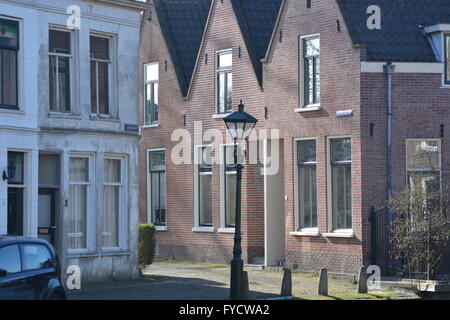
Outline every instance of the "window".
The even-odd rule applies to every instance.
[[[70,32],[51,30],[49,32],[49,96],[50,110],[58,112],[70,112],[70,78],[71,50],[71,36]]]
[[[159,120],[159,82],[159,63],[151,63],[144,66],[145,97],[144,106],[144,120],[146,125],[151,125],[158,124]]]
[[[407,171],[408,187],[413,191],[417,191],[421,190],[425,193],[439,191],[441,184],[441,168],[440,163],[441,153],[439,140],[407,140],[406,144],[407,148]]]
[[[450,34],[445,34],[444,38],[444,42],[445,50],[444,48],[445,56],[445,84],[450,85]]]
[[[122,196],[121,198],[122,190],[122,176],[121,159],[104,159],[104,179],[103,202],[103,224],[102,239],[103,246],[108,248],[119,247],[119,219]]]
[[[4,270],[9,274],[17,273],[21,272],[21,261],[19,247],[18,245],[11,245],[0,248],[0,269]]]
[[[202,147],[197,147],[196,150],[198,152],[198,156],[196,164],[198,168],[197,173],[198,189],[196,193],[198,198],[197,200],[198,202],[198,225],[201,227],[209,227],[213,226],[212,213],[212,150],[210,146],[206,146]]]
[[[316,168],[317,164],[316,159],[316,140],[300,140],[296,142],[297,150],[297,175],[298,209],[299,220],[298,228],[300,229],[317,228],[317,200],[316,177]]]
[[[352,229],[352,198],[351,194],[352,190],[351,185],[351,138],[336,138],[329,141],[330,155],[331,177],[332,216],[333,231],[340,230],[345,230]]]
[[[303,105],[307,106],[321,103],[320,102],[320,39],[319,35],[314,37],[306,38],[302,39],[302,43],[303,61],[302,65],[303,73],[303,88],[304,92],[303,99]]]
[[[0,108],[11,109],[18,109],[18,60],[19,38],[19,23],[15,21],[0,19]]]
[[[91,113],[94,114],[109,115],[109,67],[111,63],[110,56],[110,39],[103,37],[90,35],[90,62],[91,94]]]
[[[90,178],[89,157],[72,157],[70,160],[69,176],[70,192],[69,206],[68,229],[68,238],[69,242],[68,247],[71,249],[80,249],[87,248],[87,228],[88,206],[89,196]]]
[[[217,53],[217,113],[220,114],[231,112],[232,108],[232,51],[228,50]]]
[[[26,188],[24,175],[25,171],[25,153],[22,152],[8,151],[8,166],[16,169],[15,172],[14,178],[8,181],[8,201],[7,210],[8,214],[7,221],[7,232],[9,235],[22,236],[24,228],[24,197]]]
[[[234,145],[225,146],[224,159],[224,191],[225,213],[225,228],[234,228],[236,221],[235,222],[236,214],[236,197],[237,177],[237,173],[235,165],[234,152]]]
[[[24,261],[24,265],[23,267],[24,271],[42,269],[49,268],[53,267],[53,261],[52,256],[49,250],[46,246],[37,244],[24,244],[23,247]]]
[[[166,226],[166,175],[165,150],[156,150],[154,151],[149,151],[148,155],[149,159],[149,199],[148,203],[151,211],[150,216],[151,222],[157,226]]]

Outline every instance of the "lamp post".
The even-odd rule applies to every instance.
[[[224,121],[230,134],[234,141],[234,160],[237,176],[236,199],[236,221],[234,241],[233,252],[233,258],[231,262],[230,300],[239,300],[243,299],[243,262],[241,257],[242,253],[241,240],[241,185],[243,165],[238,163],[238,144],[243,141],[248,139],[258,120],[244,111],[244,107],[242,100],[238,106],[238,110],[225,118]]]

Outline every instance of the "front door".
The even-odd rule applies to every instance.
[[[41,188],[39,189],[38,206],[38,238],[46,240],[55,245],[56,226],[55,215],[55,198],[56,191],[53,189]]]
[[[7,231],[8,235],[17,236],[23,236],[23,188],[18,188],[8,187],[8,218]]]

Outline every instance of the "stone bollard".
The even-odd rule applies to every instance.
[[[327,296],[328,294],[328,283],[327,270],[326,268],[322,268],[320,271],[320,274],[318,286],[318,295]]]
[[[367,267],[363,266],[361,266],[359,270],[358,280],[357,293],[362,294],[364,294],[368,292],[367,279]]]
[[[291,269],[287,268],[285,268],[282,282],[281,291],[280,295],[283,297],[287,297],[292,296],[292,276]]]
[[[250,300],[249,287],[248,273],[247,271],[243,271],[242,280],[242,287],[243,285],[242,292],[242,300]]]

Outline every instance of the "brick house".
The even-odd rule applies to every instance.
[[[369,218],[372,207],[382,205],[391,193],[407,185],[426,189],[427,182],[437,178],[442,183],[447,180],[449,155],[445,136],[449,121],[450,78],[447,74],[447,51],[450,47],[450,21],[450,4],[443,0],[398,2],[385,0],[368,1],[334,0],[153,0],[142,25],[141,58],[142,91],[140,115],[141,126],[140,155],[140,220],[157,225],[157,255],[164,257],[208,262],[229,263],[232,255],[235,174],[229,167],[229,143],[223,119],[243,99],[247,112],[260,120],[248,144],[242,190],[243,257],[245,262],[269,265],[284,264],[313,272],[324,266],[333,272],[355,273],[360,264],[371,264],[371,233]],[[422,151],[437,156],[433,168],[414,167]],[[190,147],[181,151],[180,142]],[[381,30],[377,25],[380,8]],[[392,145],[388,148],[389,135]]]

